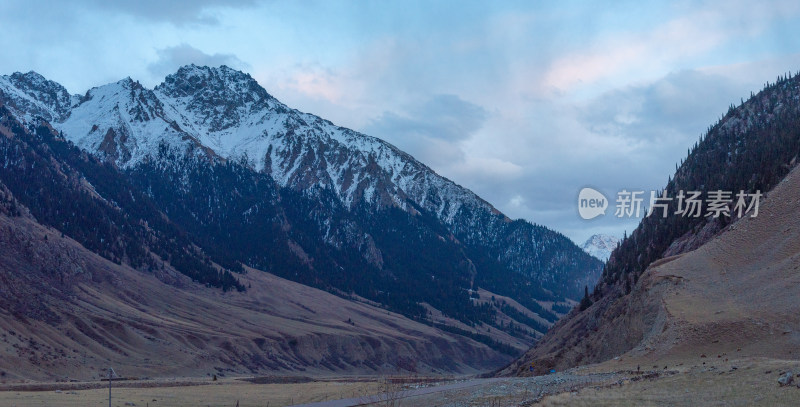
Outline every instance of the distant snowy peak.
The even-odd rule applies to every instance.
[[[618,237],[602,234],[597,234],[590,237],[581,247],[586,252],[592,256],[606,262],[609,258],[611,253],[617,246],[620,241]]]
[[[69,114],[71,106],[77,101],[78,96],[71,96],[64,87],[53,81],[48,80],[38,73],[32,71],[24,74],[17,72],[11,75],[0,76],[0,92],[4,97],[10,109],[22,120],[28,122],[35,117],[41,117],[50,122],[56,122],[64,120]]]

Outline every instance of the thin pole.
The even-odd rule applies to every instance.
[[[111,384],[112,378],[112,373],[113,369],[111,368],[109,368],[109,407],[111,407],[111,392],[112,382]]]

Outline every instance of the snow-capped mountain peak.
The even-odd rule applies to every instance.
[[[289,108],[273,97],[249,75],[224,66],[213,68],[189,65],[181,68],[151,91],[130,78],[91,89],[62,115],[54,115],[51,124],[69,140],[85,150],[123,168],[133,170],[153,159],[157,166],[165,146],[173,157],[190,154],[242,163],[255,172],[267,174],[281,187],[312,197],[325,197],[329,209],[380,211],[386,208],[398,208],[414,216],[423,212],[430,215],[451,233],[454,241],[488,250],[487,255],[512,271],[528,276],[550,289],[576,295],[599,275],[598,263],[583,253],[566,237],[549,229],[523,221],[512,221],[471,191],[441,176],[408,154],[381,139],[338,126],[317,116]],[[46,106],[46,97],[39,101],[3,77],[0,89]]]
[[[31,71],[27,73],[17,72],[11,75],[0,76],[0,95],[3,95],[12,111],[24,121],[28,122],[34,117],[41,117],[48,121],[55,122],[64,120],[69,113],[71,106],[76,100],[78,96],[71,96],[64,87],[54,81],[48,80],[38,73]]]
[[[117,82],[90,89],[73,108],[65,120],[53,124],[64,133],[65,137],[84,149],[98,154],[120,166],[132,166],[149,156],[154,156],[162,144],[177,148],[184,147],[195,142],[182,131],[164,112],[164,106],[152,91],[145,88],[138,82],[128,77]]]
[[[274,98],[249,75],[232,69],[224,65],[217,68],[201,67],[190,65],[179,68],[177,72],[166,77],[164,82],[155,88],[155,92],[163,99],[176,107],[176,112],[194,124],[202,125],[204,130],[210,132],[219,132],[241,126],[251,115],[264,115],[269,110],[284,106]]]
[[[620,239],[614,236],[603,234],[597,234],[590,237],[581,247],[586,252],[592,256],[601,260],[604,261],[608,260],[612,251],[616,248],[620,241]]]
[[[409,201],[436,215],[447,224],[453,224],[460,213],[473,219],[469,223],[475,223],[486,214],[498,215],[499,211],[470,191],[440,176],[414,158],[383,140],[340,127],[317,116],[289,108],[273,97],[249,75],[224,66],[214,68],[187,64],[151,91],[130,78],[89,90],[65,115],[57,116],[52,124],[70,141],[125,168],[131,168],[147,158],[157,156],[160,146],[166,145],[177,151],[184,151],[189,147],[203,147],[194,151],[238,161],[245,159],[254,170],[267,172],[282,186],[300,190],[331,189],[346,207],[351,208],[363,202],[380,207],[395,206],[408,210]],[[501,215],[503,223],[509,220]]]

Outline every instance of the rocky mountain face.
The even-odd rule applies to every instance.
[[[644,350],[659,351],[648,338],[667,330],[666,320],[687,311],[678,303],[693,304],[699,310],[715,312],[696,331],[722,331],[716,323],[730,323],[729,316],[743,327],[760,318],[764,310],[753,310],[753,304],[761,304],[767,299],[784,298],[795,274],[794,258],[777,248],[792,245],[794,221],[788,219],[792,202],[796,202],[797,170],[789,190],[787,174],[795,168],[800,150],[800,76],[782,77],[738,106],[731,106],[728,111],[693,147],[665,188],[666,196],[673,197],[667,209],[668,216],[645,217],[631,235],[622,240],[605,265],[602,277],[581,309],[576,309],[563,319],[527,354],[505,373],[531,374],[529,367],[533,363],[538,374],[554,367],[558,369],[605,360],[641,346]],[[703,205],[700,217],[680,215],[677,197],[681,191],[699,191],[706,206],[709,192],[730,191],[730,199],[722,205],[727,211],[715,218]],[[766,213],[762,210],[755,219],[755,206],[739,212],[736,208],[739,193],[750,194],[761,193],[760,203],[776,209]],[[669,346],[679,345],[695,334],[685,332],[668,339]],[[725,304],[747,304],[748,313],[737,309],[725,309]],[[779,202],[773,202],[773,188],[781,190]],[[665,301],[675,304],[668,311],[663,308]],[[783,309],[785,302],[773,304],[774,309]],[[795,322],[783,321],[784,326],[796,326]],[[692,286],[690,295],[683,289]],[[698,321],[683,321],[691,326]],[[719,244],[726,238],[729,244]],[[759,298],[751,298],[757,291]],[[733,329],[740,335],[739,327]]]
[[[49,122],[59,122],[64,120],[69,114],[72,106],[78,102],[79,96],[70,95],[64,87],[57,83],[49,80],[34,72],[23,74],[18,72],[8,76],[0,76],[0,96],[2,96],[3,102],[7,107],[25,122],[29,122],[36,117],[40,117]]]
[[[592,256],[602,261],[607,261],[614,249],[616,248],[620,241],[618,237],[602,234],[596,234],[587,239],[581,247],[585,251]]]
[[[226,248],[213,243],[218,234],[188,231],[178,224],[196,225],[185,220],[197,214],[182,207],[180,201],[158,210],[158,202],[138,189],[130,176],[65,140],[43,120],[23,125],[6,106],[0,105],[0,156],[5,161],[0,171],[0,338],[0,368],[2,381],[92,379],[104,376],[108,363],[132,376],[203,376],[207,374],[346,373],[430,372],[473,373],[501,365],[529,346],[532,336],[521,328],[544,330],[556,316],[538,308],[548,320],[523,307],[499,295],[495,306],[487,305],[506,324],[514,321],[518,328],[507,333],[483,324],[471,326],[438,312],[427,320],[415,321],[362,298],[349,299],[234,263],[224,267],[210,259]],[[238,191],[242,198],[225,201],[249,206],[256,195],[261,206],[277,212],[275,184],[266,179],[249,180],[252,189]],[[242,167],[222,166],[212,174],[219,183],[228,183],[224,176],[245,177],[253,174]],[[495,295],[483,291],[471,301],[486,303]],[[268,248],[272,244],[301,244],[277,240],[251,242]],[[288,237],[261,230],[257,235],[262,239]],[[197,193],[197,200],[205,201],[214,195]],[[252,210],[250,216],[268,211]],[[277,224],[291,229],[289,222]]]
[[[106,238],[90,247],[108,259],[140,268],[157,268],[161,261],[207,285],[245,290],[236,277],[247,265],[347,297],[367,299],[419,320],[430,320],[433,310],[470,326],[494,326],[530,341],[558,317],[552,304],[581,297],[583,286],[597,280],[602,264],[555,231],[520,220],[512,221],[472,192],[439,175],[417,160],[382,140],[337,126],[316,116],[291,109],[272,97],[250,76],[226,67],[212,68],[184,66],[151,91],[130,78],[89,90],[82,96],[70,96],[63,87],[34,73],[0,77],[0,101],[19,125],[45,138],[45,149],[65,152],[52,160],[71,159],[72,181],[115,208],[121,220],[108,222],[121,236],[138,235],[139,239],[111,244]],[[82,223],[65,218],[57,204],[31,203],[53,217],[38,219],[87,245],[91,234],[80,229]],[[517,324],[506,324],[499,305],[479,299],[478,288],[513,299],[529,311],[516,316]],[[96,159],[107,163],[86,168],[86,162]],[[132,254],[136,250],[157,255]]]

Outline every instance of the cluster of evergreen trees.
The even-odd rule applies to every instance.
[[[677,169],[674,179],[669,180],[665,189],[668,197],[676,197],[679,191],[701,191],[703,197],[716,190],[751,193],[757,191],[766,192],[778,183],[791,169],[800,153],[800,76],[783,76],[737,107],[731,106],[726,115],[710,128],[688,152],[688,156]],[[731,216],[709,217],[691,217],[676,214],[677,202],[674,198],[669,204],[668,217],[662,218],[657,211],[653,216],[644,218],[632,234],[624,238],[620,245],[612,254],[604,269],[602,279],[593,295],[596,300],[610,287],[619,284],[628,294],[643,271],[654,261],[662,257],[673,242],[686,235],[696,234],[705,227],[717,230],[736,220],[737,214],[731,209]]]
[[[468,325],[487,324],[517,335],[530,331],[518,325],[498,324],[498,309],[529,328],[544,332],[547,326],[507,306],[495,306],[469,297],[479,286],[512,298],[552,322],[557,316],[541,307],[536,300],[561,300],[530,276],[514,271],[500,260],[504,255],[500,248],[460,242],[434,215],[417,206],[415,214],[397,208],[343,207],[334,191],[323,188],[301,191],[281,187],[267,174],[253,171],[249,163],[209,159],[191,152],[173,151],[163,144],[156,156],[124,171],[85,152],[65,140],[45,122],[23,127],[5,107],[0,106],[0,125],[10,130],[14,137],[0,137],[0,156],[5,164],[0,170],[0,180],[40,223],[54,227],[92,251],[112,261],[146,271],[160,269],[167,264],[201,284],[226,290],[246,290],[236,277],[246,265],[338,294],[366,298],[404,315],[424,322],[429,316],[425,303]],[[500,239],[515,239],[530,235],[525,222],[511,222]],[[475,338],[507,353],[514,349],[480,336]],[[570,268],[569,262],[547,266],[551,268]],[[547,242],[551,250],[559,250],[558,242]],[[527,267],[537,270],[545,266],[534,262]],[[540,234],[544,240],[554,233],[546,230]]]
[[[185,232],[165,218],[149,199],[130,184],[115,168],[83,152],[62,138],[44,123],[26,128],[17,121],[5,106],[0,106],[0,125],[12,133],[13,137],[0,137],[0,156],[5,165],[0,168],[0,179],[20,203],[26,206],[38,222],[56,228],[88,249],[116,263],[126,263],[137,269],[152,270],[163,266],[163,262],[169,262],[175,269],[201,283],[227,290],[244,288],[230,271],[214,267],[208,257],[195,247]]]
[[[211,162],[189,154],[176,153],[163,146],[156,158],[125,172],[130,181],[194,238],[196,243],[217,262],[233,269],[238,262],[302,283],[343,295],[354,295],[378,302],[392,310],[419,320],[427,318],[428,313],[422,303],[427,303],[451,317],[471,325],[482,322],[493,324],[497,313],[487,304],[477,305],[469,297],[469,288],[477,288],[475,269],[457,242],[441,237],[450,235],[444,225],[420,207],[415,215],[394,207],[378,209],[361,206],[351,211],[344,208],[332,190],[322,189],[302,192],[279,187],[269,174],[255,172],[244,162]],[[522,287],[526,287],[524,276],[508,271],[495,261],[493,270],[498,281],[510,276]],[[365,234],[379,251],[380,262],[367,258]],[[544,290],[534,288],[527,296],[528,303],[540,308],[533,298]],[[307,260],[289,248],[290,243],[302,250]]]

